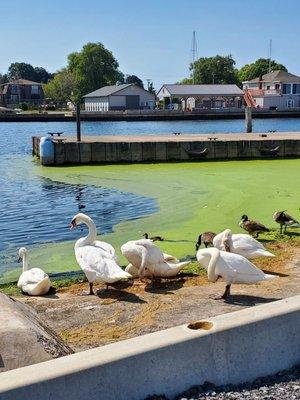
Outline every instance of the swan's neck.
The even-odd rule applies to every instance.
[[[22,260],[23,268],[23,272],[27,271],[28,269],[28,258],[27,254],[23,254]]]
[[[91,219],[86,219],[88,220],[82,220],[83,223],[86,224],[89,229],[89,231],[88,235],[78,240],[76,243],[77,246],[83,246],[92,244],[96,239],[97,233],[96,227],[94,223]]]
[[[208,276],[208,280],[215,283],[218,277],[215,272],[216,264],[220,255],[220,251],[217,249],[213,249],[216,250],[211,253],[211,258],[210,258],[207,270]]]

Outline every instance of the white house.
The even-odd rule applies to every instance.
[[[242,107],[243,103],[243,92],[236,84],[164,84],[159,91],[157,95],[157,98],[164,101],[164,108],[175,108],[175,104],[184,110],[186,109],[201,108],[205,109],[231,107]]]
[[[85,106],[85,111],[100,111],[117,110],[140,109],[153,109],[155,105],[155,94],[152,93],[134,84],[119,84],[121,85],[106,86],[92,92],[84,96]]]
[[[248,81],[243,81],[243,88],[245,91],[245,101],[248,92],[249,103],[253,102],[252,106],[263,108],[279,108],[283,109],[285,108],[300,107],[300,77],[297,76],[285,71],[277,70]]]

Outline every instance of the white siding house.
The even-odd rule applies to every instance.
[[[285,71],[277,70],[248,81],[243,82],[243,89],[251,95],[254,101],[254,106],[262,108],[278,108],[282,109],[300,107],[300,77],[299,77]]]
[[[84,96],[85,106],[85,111],[95,112],[113,110],[143,109],[153,109],[155,105],[155,95],[140,87],[134,84],[121,84],[123,85],[106,86]]]

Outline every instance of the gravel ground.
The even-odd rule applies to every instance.
[[[253,382],[235,386],[233,385],[220,386],[218,387],[210,383],[204,383],[203,385],[193,387],[175,398],[177,400],[221,400],[225,399],[236,400],[285,400],[300,400],[300,364],[292,369],[285,371],[283,371],[275,375],[257,379]],[[146,400],[170,400],[163,395],[148,396]]]

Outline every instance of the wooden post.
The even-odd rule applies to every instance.
[[[77,135],[77,141],[80,142],[81,142],[81,131],[80,114],[80,103],[76,103],[76,119]]]
[[[246,133],[251,133],[252,131],[252,111],[251,107],[248,107],[248,105],[245,109],[245,121],[246,129]]]

